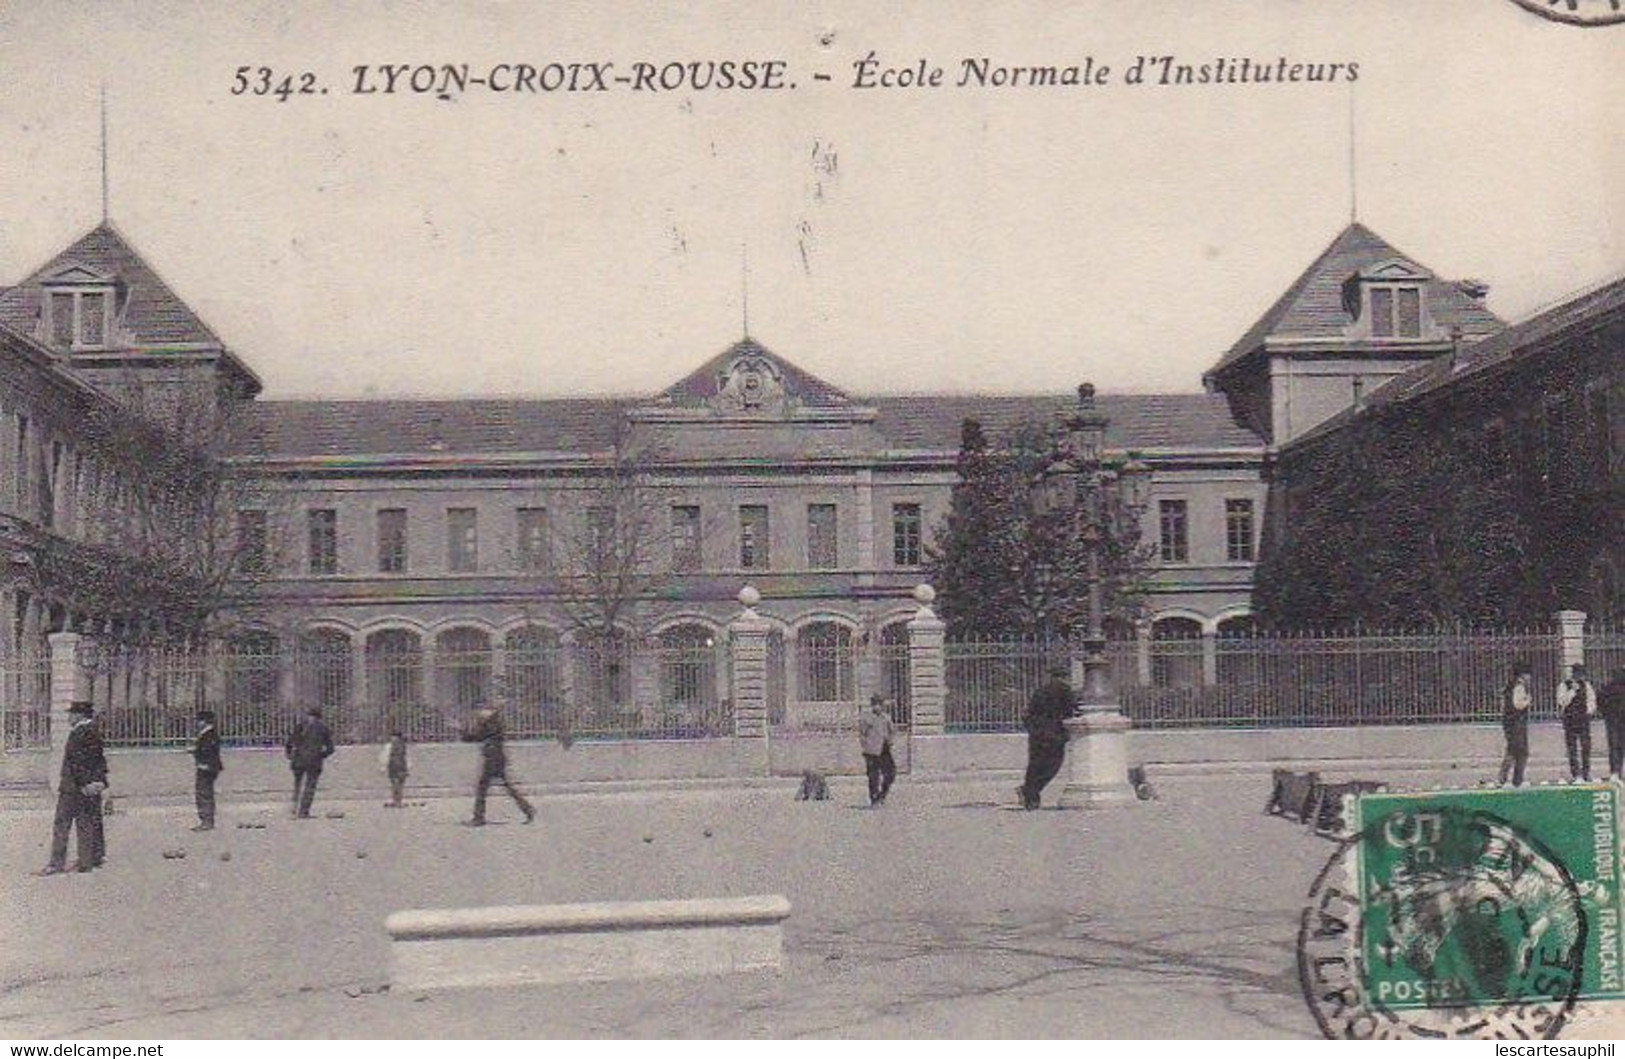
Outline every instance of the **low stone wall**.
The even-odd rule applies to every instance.
[[[1129,761],[1157,769],[1267,771],[1284,765],[1331,775],[1390,765],[1493,770],[1503,753],[1499,725],[1438,726],[1274,729],[1136,730],[1130,734]],[[517,783],[534,788],[756,779],[797,774],[805,767],[832,773],[862,774],[862,761],[854,737],[806,734],[767,741],[729,739],[574,743],[568,750],[553,741],[509,743],[510,773]],[[1026,736],[1020,733],[915,736],[899,747],[899,766],[918,778],[1019,771],[1025,766]],[[108,752],[114,794],[145,799],[190,799],[192,767],[185,750],[115,749]],[[409,790],[420,793],[467,792],[479,769],[479,747],[467,744],[417,744],[411,747]],[[291,792],[291,777],[280,749],[227,749],[220,789],[224,797],[281,797]],[[320,789],[334,795],[376,794],[382,798],[388,786],[378,762],[379,746],[340,746],[324,772]],[[50,765],[48,753],[34,751],[0,754],[0,787],[42,791]],[[1560,725],[1544,723],[1531,726],[1535,764],[1548,769],[1564,758]],[[1606,754],[1600,724],[1594,739],[1594,775],[1605,771]]]
[[[1129,760],[1152,767],[1205,767],[1228,770],[1255,769],[1262,772],[1288,764],[1329,772],[1357,768],[1364,762],[1426,765],[1435,768],[1496,766],[1504,750],[1501,728],[1493,724],[1451,724],[1447,725],[1326,728],[1134,730],[1129,737]],[[925,774],[1022,770],[1026,763],[1026,736],[1020,733],[916,737],[911,748],[914,771]],[[1546,763],[1564,759],[1561,727],[1557,723],[1532,724],[1531,741],[1535,759]],[[1593,749],[1594,773],[1606,770],[1606,752],[1600,724]]]
[[[618,980],[780,969],[782,961],[782,924],[790,912],[790,903],[781,895],[724,898],[403,911],[389,916],[385,926],[391,938],[391,980],[394,987],[406,989],[465,988],[520,984]]]
[[[659,741],[579,742],[566,749],[554,741],[508,744],[509,776],[522,785],[639,783],[646,781],[723,779],[765,773],[759,750],[732,739]],[[193,764],[185,749],[113,749],[108,752],[111,786],[116,796],[146,798],[191,797]],[[480,748],[473,744],[414,744],[409,751],[409,790],[471,790],[480,768]],[[291,795],[291,772],[280,748],[226,749],[219,791],[224,797]],[[386,795],[389,787],[379,762],[380,745],[341,745],[325,766],[318,790],[343,795],[366,791]],[[0,783],[11,785],[43,784],[49,762],[43,751],[0,756]]]

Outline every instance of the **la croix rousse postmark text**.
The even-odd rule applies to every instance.
[[[535,96],[628,92],[641,94],[744,93],[831,89],[869,93],[953,91],[1060,91],[1114,86],[1161,88],[1244,85],[1304,86],[1355,83],[1359,78],[1359,61],[1271,54],[1196,56],[1139,54],[1115,62],[1090,55],[1053,61],[1006,61],[986,55],[941,60],[919,57],[896,61],[872,50],[848,61],[805,66],[777,57],[652,60],[578,59],[490,62],[373,62],[356,64],[339,74],[254,64],[236,67],[227,89],[232,96],[281,102],[334,96],[423,97],[449,102],[470,95]]]

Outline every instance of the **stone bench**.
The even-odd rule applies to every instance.
[[[782,924],[791,911],[788,899],[778,894],[729,898],[399,911],[388,916],[385,926],[391,938],[391,980],[395,988],[417,989],[613,980],[781,969],[782,961]]]

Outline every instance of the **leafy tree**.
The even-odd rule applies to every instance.
[[[978,421],[965,420],[950,510],[928,556],[928,570],[951,636],[1056,636],[1080,633],[1086,624],[1089,592],[1087,547],[1074,513],[1037,513],[1032,505],[1032,487],[1052,458],[1059,436],[1059,426],[1022,423],[991,444]],[[1141,543],[1138,517],[1109,518],[1101,567],[1106,617],[1136,617],[1150,558],[1149,548]]]

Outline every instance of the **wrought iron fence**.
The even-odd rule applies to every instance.
[[[1599,689],[1605,685],[1616,671],[1625,671],[1625,622],[1592,622],[1587,625],[1584,635],[1584,651],[1590,678]]]
[[[1495,720],[1500,714],[1500,693],[1516,660],[1532,666],[1538,715],[1553,715],[1560,646],[1554,632],[1542,631],[1340,636],[1258,636],[1109,642],[1107,651],[1113,683],[1124,712],[1139,727],[1268,727],[1437,723]],[[1050,664],[1081,656],[1082,644],[1060,640],[958,640],[946,644],[947,726],[956,731],[1010,731],[1019,729],[1026,705]]]
[[[49,744],[50,676],[50,658],[43,655],[21,655],[0,660],[0,751],[31,749]]]
[[[373,742],[398,729],[415,741],[455,741],[465,729],[471,710],[500,707],[513,738],[627,739],[700,738],[732,734],[731,657],[726,638],[690,637],[562,643],[539,635],[456,649],[410,635],[374,634],[359,648],[340,638],[315,637],[192,648],[101,649],[84,658],[106,740],[115,745],[182,745],[192,733],[196,709],[215,710],[223,736],[232,744],[276,745],[304,709],[319,706],[340,742]],[[1226,727],[1411,724],[1496,720],[1500,693],[1513,661],[1533,667],[1537,716],[1553,714],[1560,646],[1555,631],[1445,632],[1424,635],[1264,636],[1109,641],[1107,652],[1120,705],[1138,727]],[[1049,664],[1081,657],[1081,644],[1064,640],[960,639],[945,644],[946,722],[950,731],[1015,731]],[[768,643],[769,715],[778,722],[787,704],[857,708],[861,665],[875,664],[878,690],[893,700],[893,719],[906,726],[911,716],[908,644],[898,639],[861,647],[844,635],[785,642],[776,635]],[[0,749],[42,745],[48,738],[50,662],[41,656],[0,662]],[[1598,685],[1625,662],[1625,628],[1595,624],[1586,631],[1585,652]]]
[[[332,646],[264,650],[225,646],[197,649],[149,648],[97,651],[88,661],[91,688],[106,740],[113,745],[181,745],[190,737],[198,709],[214,710],[223,738],[234,745],[274,745],[283,739],[300,713],[317,706],[339,742],[375,742],[398,730],[414,741],[455,741],[466,730],[471,710],[500,708],[512,738],[699,738],[732,734],[732,709],[724,688],[725,651],[720,645],[666,646],[624,643],[584,644],[533,643],[502,649],[424,651],[414,639],[357,652]]]
[[[891,701],[891,716],[894,723],[902,727],[910,727],[912,719],[911,675],[909,645],[905,642],[883,642],[878,646],[881,693]]]

